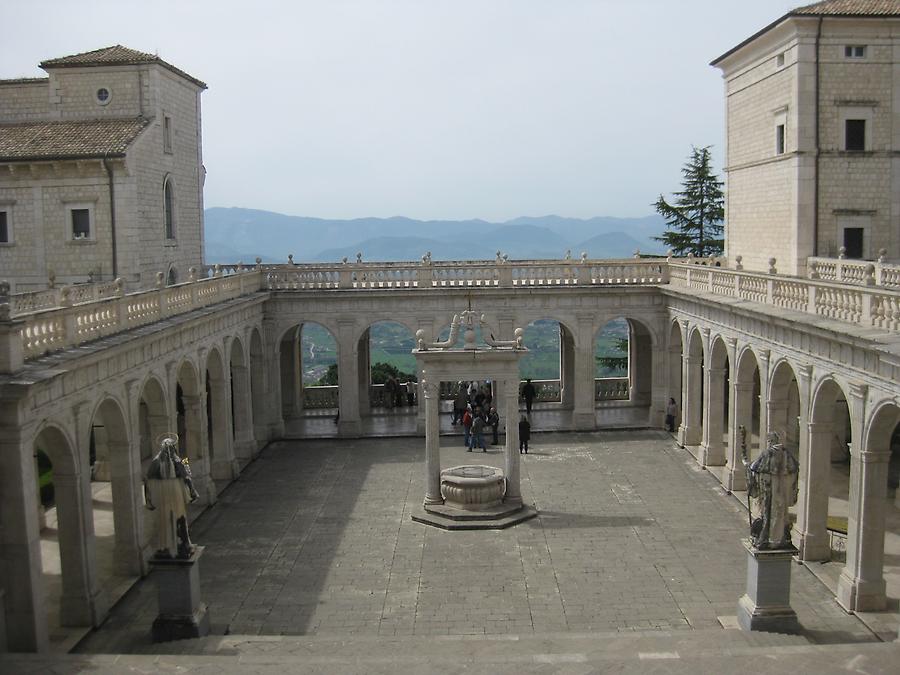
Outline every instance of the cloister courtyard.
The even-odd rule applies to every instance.
[[[411,521],[410,514],[421,508],[424,483],[422,438],[285,440],[272,443],[192,526],[192,539],[206,548],[201,564],[202,597],[208,603],[213,635],[292,636],[526,635],[564,633],[651,631],[719,631],[732,626],[738,599],[745,590],[746,552],[740,541],[746,534],[746,514],[740,503],[667,434],[656,429],[586,433],[538,433],[522,463],[522,495],[541,512],[537,518],[506,530],[449,532]],[[149,628],[158,610],[152,576],[137,583],[111,611],[105,623],[79,643],[81,653],[165,653],[185,649],[184,643],[151,644]],[[794,565],[791,598],[807,641],[823,644],[877,641],[877,628],[839,608],[827,586],[805,565]],[[442,437],[442,467],[474,462],[502,467],[502,447],[469,455],[457,435]]]

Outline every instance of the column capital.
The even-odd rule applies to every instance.
[[[765,363],[767,365],[770,359],[770,350],[766,349],[760,349],[756,354],[758,361]],[[761,375],[763,370],[760,367]]]
[[[711,333],[711,329],[705,326],[700,328],[700,332],[702,337],[707,340],[708,340]]]
[[[808,431],[810,434],[819,433],[830,433],[832,429],[833,425],[831,422],[808,422],[807,425]]]
[[[851,453],[853,458],[858,460],[866,464],[888,464],[892,453],[888,451],[862,451],[864,452]]]
[[[810,365],[803,365],[796,367],[795,372],[799,378],[805,381],[809,381],[812,376],[813,367]]]
[[[716,376],[723,377],[727,371],[726,368],[719,367],[717,368],[708,368],[707,371],[711,377]]]

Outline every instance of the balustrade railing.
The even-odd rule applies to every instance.
[[[608,401],[629,400],[630,396],[629,389],[629,378],[626,377],[622,378],[595,378],[595,401]]]
[[[895,288],[872,284],[856,285],[851,281],[859,275],[839,271],[840,266],[848,261],[830,259],[827,266],[817,264],[816,270],[828,269],[827,275],[843,275],[843,280],[806,279],[677,263],[672,265],[669,274],[670,284],[674,287],[683,287],[720,296],[728,296],[763,304],[806,313],[870,328],[877,328],[893,332],[900,332],[900,287]],[[872,270],[866,272],[870,279]],[[873,263],[867,263],[869,269]]]
[[[326,386],[303,386],[303,408],[311,410],[322,409],[337,409],[339,405],[339,388],[336,384]]]
[[[810,257],[807,261],[808,277],[813,280],[832,281],[848,284],[867,286],[877,286],[892,289],[900,289],[900,265],[883,261],[872,262],[854,259]]]
[[[365,263],[361,261],[334,264],[224,265],[205,266],[186,283],[165,287],[160,273],[157,288],[126,294],[121,281],[63,287],[32,293],[9,295],[8,285],[0,282],[0,323],[10,318],[20,320],[21,355],[25,360],[260,290],[322,291],[335,289],[396,290],[484,287],[501,288],[630,286],[665,284],[800,311],[832,319],[895,332],[900,331],[900,267],[888,264],[818,258],[810,260],[811,280],[776,275],[773,260],[770,274],[742,271],[738,258],[734,269],[726,268],[722,259],[701,260],[643,259],[611,260],[511,261],[498,257],[495,261]],[[17,348],[9,348],[10,358],[0,355],[0,370],[15,367]]]

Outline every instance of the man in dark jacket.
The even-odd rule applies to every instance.
[[[530,439],[530,424],[526,416],[522,415],[519,425],[519,436],[520,454],[528,454],[528,443]]]
[[[492,429],[492,445],[499,445],[498,430],[499,432],[499,416],[495,407],[491,407],[486,422]]]

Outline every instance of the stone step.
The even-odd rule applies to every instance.
[[[820,674],[856,672],[872,675],[897,672],[900,643],[877,643],[828,645],[791,644],[786,636],[765,638],[771,644],[753,644],[734,635],[738,631],[720,631],[729,635],[712,637],[711,631],[681,631],[685,636],[652,636],[641,634],[469,637],[434,637],[396,641],[392,638],[281,637],[231,636],[193,641],[218,650],[211,654],[66,654],[62,655],[0,654],[0,673],[89,672],[101,675],[130,672],[214,673],[218,675],[257,673],[261,675],[292,673],[382,673],[386,675],[432,673],[452,675],[458,673],[489,672],[493,674],[614,672],[623,674],[670,673],[677,674],[762,672],[774,675]]]

